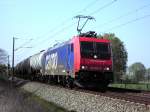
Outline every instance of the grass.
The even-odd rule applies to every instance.
[[[0,80],[8,80],[8,76],[4,73],[0,73]]]
[[[123,88],[129,89],[142,90],[150,91],[150,84],[111,84],[110,87]]]

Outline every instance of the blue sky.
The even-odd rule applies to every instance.
[[[124,43],[128,52],[128,66],[135,62],[142,62],[147,68],[150,67],[150,15],[150,0],[115,0],[117,1],[111,0],[85,0],[87,1],[79,0],[54,0],[56,1],[48,0],[0,0],[0,48],[1,48],[7,51],[9,55],[12,55],[12,40],[13,36],[17,38],[16,41],[15,48],[21,47],[20,46],[25,43],[29,43],[24,45],[24,47],[33,47],[29,49],[25,48],[20,49],[15,52],[15,64],[24,59],[38,52],[43,49],[50,47],[57,42],[61,42],[69,39],[73,36],[77,34],[76,30],[77,20],[72,17],[80,14],[85,15],[89,15],[93,13],[91,16],[95,17],[96,21],[89,21],[85,28],[83,32],[85,31],[94,30],[99,34],[107,33],[115,33]],[[107,6],[110,2],[112,4]]]

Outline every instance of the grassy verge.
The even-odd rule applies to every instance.
[[[22,89],[20,89],[20,87],[11,86],[11,88],[9,88],[10,84],[9,80],[8,82],[8,77],[5,76],[7,75],[4,75],[0,74],[0,79],[1,83],[5,85],[7,89],[5,91],[10,97],[11,98],[13,96],[14,98],[12,102],[17,102],[14,107],[18,107],[17,106],[20,108],[13,108],[13,110],[19,112],[19,111],[23,112],[27,111],[36,112],[69,112],[69,111],[51,102],[49,102],[43,99],[38,96],[37,96],[34,94]],[[7,103],[9,104],[10,101]],[[1,85],[2,87],[4,86],[2,85]],[[10,100],[12,99],[10,99],[8,99]]]
[[[0,73],[0,80],[8,80],[8,76],[4,73]]]
[[[110,87],[123,88],[129,89],[142,90],[150,91],[150,84],[111,84]]]
[[[27,96],[26,100],[28,103],[33,102],[33,101],[37,103],[42,107],[44,108],[44,112],[70,112],[68,111],[62,107],[59,106],[51,102],[49,102],[41,98],[40,97],[33,94],[25,91],[26,90],[20,90],[23,91],[26,95],[24,96]]]

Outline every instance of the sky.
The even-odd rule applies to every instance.
[[[61,42],[69,39],[78,34],[76,30],[77,23],[77,19],[73,18],[77,15],[82,15],[91,16],[95,18],[95,20],[89,20],[82,32],[91,31],[95,31],[99,34],[109,33],[113,33],[123,41],[127,50],[128,54],[128,66],[136,62],[140,62],[144,64],[146,68],[150,68],[150,7],[150,0],[89,0],[53,0],[55,1],[49,0],[0,0],[0,48],[6,50],[10,56],[10,61],[12,61],[12,45],[13,37],[15,37],[15,49],[17,49],[15,52],[15,64],[32,55],[42,50],[50,47],[58,42]]]

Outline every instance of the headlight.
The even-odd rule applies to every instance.
[[[111,69],[108,67],[106,67],[103,69],[109,71]]]
[[[110,70],[108,66],[106,69],[106,70]]]
[[[85,69],[85,66],[81,66],[82,69]]]

